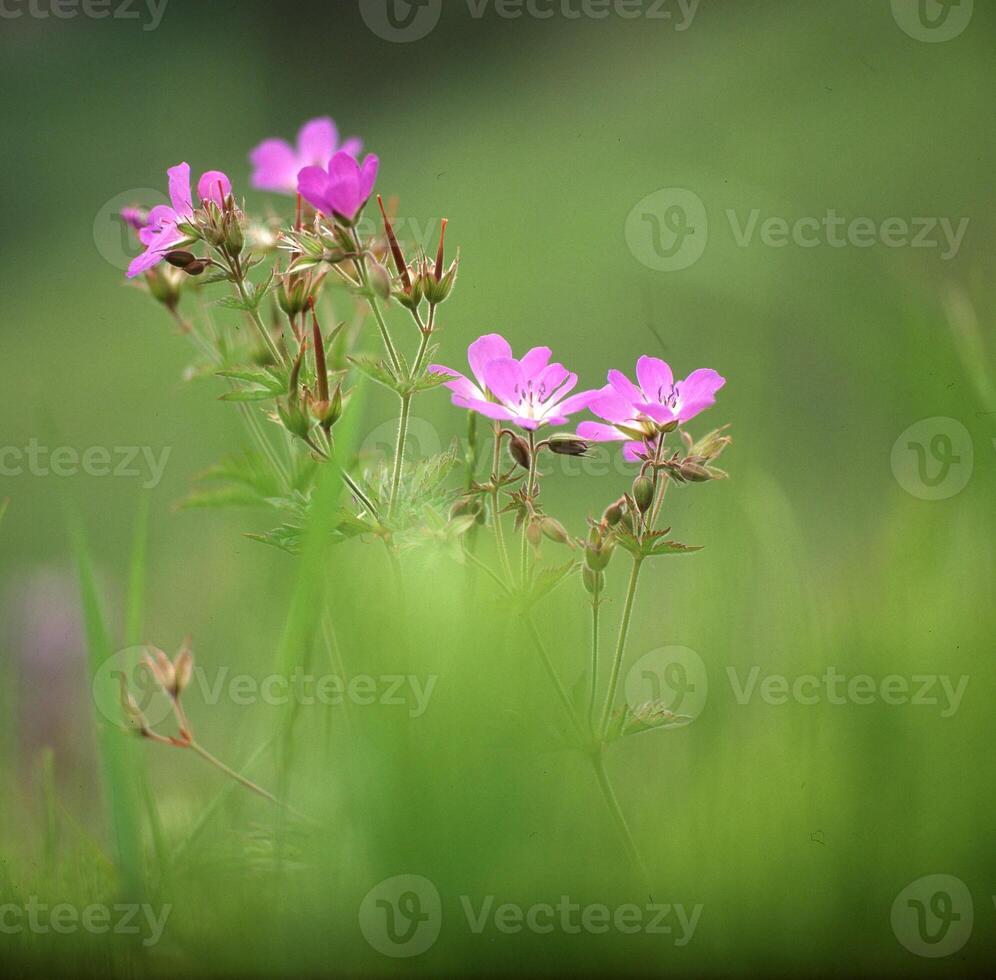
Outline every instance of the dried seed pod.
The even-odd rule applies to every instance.
[[[523,468],[529,470],[531,463],[531,453],[529,445],[524,439],[518,436],[512,436],[509,445],[509,452],[517,464]]]

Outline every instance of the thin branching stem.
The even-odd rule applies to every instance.
[[[643,560],[642,556],[634,556],[632,569],[611,670],[607,694],[599,727],[599,738],[604,740],[614,702],[629,629]]]

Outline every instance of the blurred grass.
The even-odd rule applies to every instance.
[[[409,600],[399,621],[383,549],[350,544],[325,567],[338,649],[348,672],[439,674],[430,710],[416,721],[389,707],[298,713],[292,771],[271,744],[286,708],[190,705],[203,743],[268,787],[287,779],[296,805],[330,824],[322,835],[279,827],[279,814],[187,756],[101,736],[111,791],[111,824],[99,820],[100,778],[54,766],[56,792],[71,782],[92,807],[60,827],[61,873],[40,872],[51,811],[22,786],[16,720],[40,695],[17,704],[15,659],[0,661],[0,769],[16,789],[0,812],[0,900],[114,901],[114,884],[87,837],[116,840],[136,889],[147,854],[158,854],[149,894],[175,906],[162,948],[125,955],[99,937],[20,937],[22,962],[128,973],[387,973],[394,965],[365,946],[355,912],[370,885],[395,873],[426,873],[444,896],[445,933],[431,953],[397,971],[456,975],[475,965],[494,973],[982,975],[992,948],[991,756],[993,524],[992,168],[993,8],[978,3],[970,30],[948,45],[917,44],[896,28],[886,3],[705,3],[684,35],[621,21],[471,21],[450,5],[437,32],[416,45],[386,45],[369,35],[350,6],[171,2],[160,30],[148,36],[127,21],[5,21],[0,84],[24,96],[5,100],[2,322],[4,444],[23,447],[51,413],[66,444],[172,447],[164,483],[148,492],[132,479],[0,477],[0,497],[13,501],[0,530],[0,577],[7,584],[37,565],[63,567],[74,552],[54,514],[74,497],[92,542],[79,556],[92,659],[114,650],[106,609],[125,609],[126,640],[171,644],[190,631],[203,666],[265,675],[282,648],[289,662],[315,633],[286,614],[315,572],[240,536],[263,525],[254,513],[170,513],[194,474],[244,440],[238,420],[211,383],[182,384],[185,344],[95,248],[94,217],[125,188],[162,187],[164,169],[180,160],[225,169],[245,188],[245,151],[267,135],[291,136],[302,120],[328,111],[382,156],[381,189],[423,227],[445,213],[463,254],[460,284],[445,314],[442,360],[459,367],[467,343],[485,330],[502,329],[518,348],[545,341],[591,385],[644,352],[667,356],[679,371],[714,365],[730,379],[708,423],[734,422],[729,483],[675,492],[667,504],[678,539],[707,546],[701,556],[648,568],[629,657],[672,642],[698,650],[709,668],[710,701],[695,724],[614,747],[607,762],[663,900],[706,905],[695,941],[682,950],[641,937],[474,936],[461,928],[458,895],[498,894],[498,901],[640,902],[584,760],[550,749],[548,683],[516,621],[480,581],[470,600],[463,572],[430,552],[408,560]],[[916,251],[736,248],[724,212],[820,216],[831,207],[851,216],[970,215],[970,233],[954,262]],[[969,674],[968,693],[954,718],[925,707],[736,704],[726,674],[764,673]],[[965,879],[976,898],[975,936],[959,956],[933,962],[910,956],[890,933],[889,907],[908,880],[943,871]],[[703,260],[681,274],[657,275],[636,263],[623,238],[625,215],[650,191],[687,186],[705,201],[712,234]],[[896,484],[888,460],[893,441],[914,420],[937,415],[960,419],[975,441],[975,477],[949,501],[917,501]],[[550,599],[540,628],[569,684],[587,664],[587,616],[574,586]],[[555,471],[543,497],[575,529],[627,485],[621,473],[586,478]],[[421,397],[415,411],[446,442],[465,422],[442,395]],[[161,829],[140,839],[146,804],[127,776],[145,766]],[[371,391],[358,440],[390,416],[394,405]],[[622,563],[611,577],[607,622],[619,615]],[[137,501],[149,510],[148,545],[133,518]]]

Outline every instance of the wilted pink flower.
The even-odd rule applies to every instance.
[[[468,348],[468,361],[477,383],[442,365],[430,365],[430,373],[458,376],[445,384],[453,393],[452,404],[480,413],[491,419],[511,421],[527,430],[535,430],[544,425],[564,425],[570,414],[583,410],[599,391],[586,391],[567,397],[577,384],[579,378],[558,363],[549,363],[551,351],[548,347],[533,348],[520,360],[513,358],[510,343],[498,334],[489,334],[478,339]]]
[[[379,167],[379,158],[375,155],[368,155],[361,164],[347,152],[341,151],[332,157],[326,170],[319,166],[305,167],[298,176],[298,191],[304,199],[319,211],[330,216],[339,216],[350,222],[354,221],[358,213],[371,195],[375,184]]]
[[[618,370],[611,370],[608,375],[609,384],[593,398],[588,406],[593,413],[609,423],[582,422],[576,432],[580,438],[591,441],[628,441],[624,449],[624,456],[632,461],[655,445],[660,426],[686,422],[714,404],[716,393],[727,383],[715,370],[699,369],[683,381],[674,382],[672,371],[668,364],[659,358],[644,356],[639,359],[636,370],[638,386]]]
[[[324,117],[309,121],[299,131],[296,148],[283,139],[270,139],[263,142],[250,153],[250,160],[254,168],[251,180],[252,186],[258,189],[293,195],[297,193],[299,172],[307,167],[323,165],[339,152],[345,152],[357,159],[362,149],[362,142],[356,138],[348,139],[339,147],[339,135],[335,122],[330,118]]]
[[[139,239],[146,247],[146,251],[140,255],[130,264],[127,274],[130,279],[147,271],[159,263],[172,248],[187,237],[178,228],[179,224],[192,221],[194,212],[190,184],[190,164],[182,163],[168,170],[171,206],[159,205],[149,212],[145,226],[138,230]],[[198,182],[198,194],[202,201],[211,200],[221,208],[232,189],[230,179],[219,171],[207,171]]]

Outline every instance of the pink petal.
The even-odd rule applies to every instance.
[[[555,406],[555,410],[558,415],[568,416],[588,408],[592,400],[599,396],[599,391],[585,391],[574,395],[564,400]]]
[[[127,273],[127,278],[134,278],[144,273],[162,261],[164,253],[163,251],[152,247],[134,259],[129,266]]]
[[[624,423],[632,420],[635,414],[632,405],[609,386],[602,389],[593,397],[588,406],[593,413],[608,422],[619,423]]]
[[[623,448],[623,455],[626,460],[633,463],[640,462],[643,456],[650,455],[653,451],[653,447],[648,447],[647,443],[637,442],[627,442]]]
[[[441,365],[429,365],[427,370],[431,374],[455,376],[455,380],[445,382],[444,386],[454,393],[465,398],[486,400],[483,392],[472,382],[459,372]]]
[[[484,378],[484,369],[489,362],[501,358],[512,358],[512,349],[507,340],[497,333],[492,333],[481,337],[470,345],[468,349],[468,359],[472,372],[480,385],[486,388],[486,382]]]
[[[316,165],[323,165],[336,152],[338,144],[338,132],[333,120],[327,116],[308,121],[299,131],[297,143],[299,156],[299,166]]]
[[[622,441],[627,437],[612,425],[587,421],[579,424],[576,431],[579,438],[591,441],[601,442],[612,441]]]
[[[628,377],[618,370],[610,370],[608,374],[608,380],[612,388],[622,397],[633,403],[644,401],[645,399],[641,391]]]
[[[545,424],[547,420],[543,419],[539,420],[523,416],[515,416],[511,420],[521,428],[531,431],[535,431],[541,426]],[[561,423],[554,421],[553,425]]]
[[[191,173],[189,164],[184,162],[168,170],[169,186],[169,193],[173,209],[178,215],[185,217],[192,216],[193,210],[191,191]]]
[[[484,368],[484,376],[487,388],[501,401],[508,405],[518,405],[525,387],[525,379],[520,362],[512,358],[499,358],[489,362]]]
[[[176,212],[170,207],[166,205],[158,205],[149,212],[146,226],[138,232],[139,240],[146,245],[151,245],[156,242],[166,227],[175,227],[177,220]]]
[[[340,149],[341,152],[346,152],[358,160],[362,150],[362,141],[358,138],[354,137],[347,140]]]
[[[530,375],[525,366],[523,358],[523,373],[528,381],[532,381],[533,390],[538,396],[542,392],[542,401],[552,401],[555,397],[563,397],[577,385],[577,375],[568,372],[561,363],[550,364],[536,375]]]
[[[294,149],[284,140],[272,139],[263,142],[251,152],[250,157],[254,170],[251,181],[253,187],[263,190],[295,193],[297,185],[297,176],[301,167]]]
[[[694,372],[676,386],[682,401],[686,403],[702,401],[711,398],[725,385],[726,379],[711,369],[699,369]]]
[[[539,374],[543,369],[547,367],[552,352],[549,347],[535,347],[526,353],[521,360],[523,372],[527,379],[532,378]]]
[[[328,171],[328,179],[325,192],[325,198],[331,210],[335,211],[350,219],[354,218],[361,204],[360,189],[360,169],[356,161],[349,154],[337,153],[330,161]]]
[[[374,188],[379,170],[379,157],[371,153],[364,160],[360,168],[359,181],[360,204],[365,203],[371,196]],[[347,157],[353,158],[348,152]]]
[[[202,201],[212,201],[220,208],[224,208],[225,200],[232,192],[231,182],[225,174],[219,171],[208,171],[203,174],[198,183],[198,194]]]
[[[505,407],[501,405],[481,399],[463,397],[455,394],[452,399],[453,404],[479,413],[489,418],[497,420],[509,420],[514,417],[514,413]]]
[[[320,167],[306,167],[299,172],[297,180],[298,191],[306,201],[313,206],[316,210],[324,212],[328,210],[326,192],[329,182],[329,174]]]
[[[692,419],[715,404],[715,397],[708,397],[710,398],[684,403],[680,407],[678,417],[681,422],[686,422]]]
[[[635,407],[641,413],[656,422],[662,424],[667,424],[675,420],[679,416],[669,406],[654,402],[646,402],[635,405]]]
[[[660,400],[662,394],[669,394],[673,384],[673,373],[669,365],[657,357],[643,356],[638,360],[636,370],[637,378],[645,396],[645,400]]]

